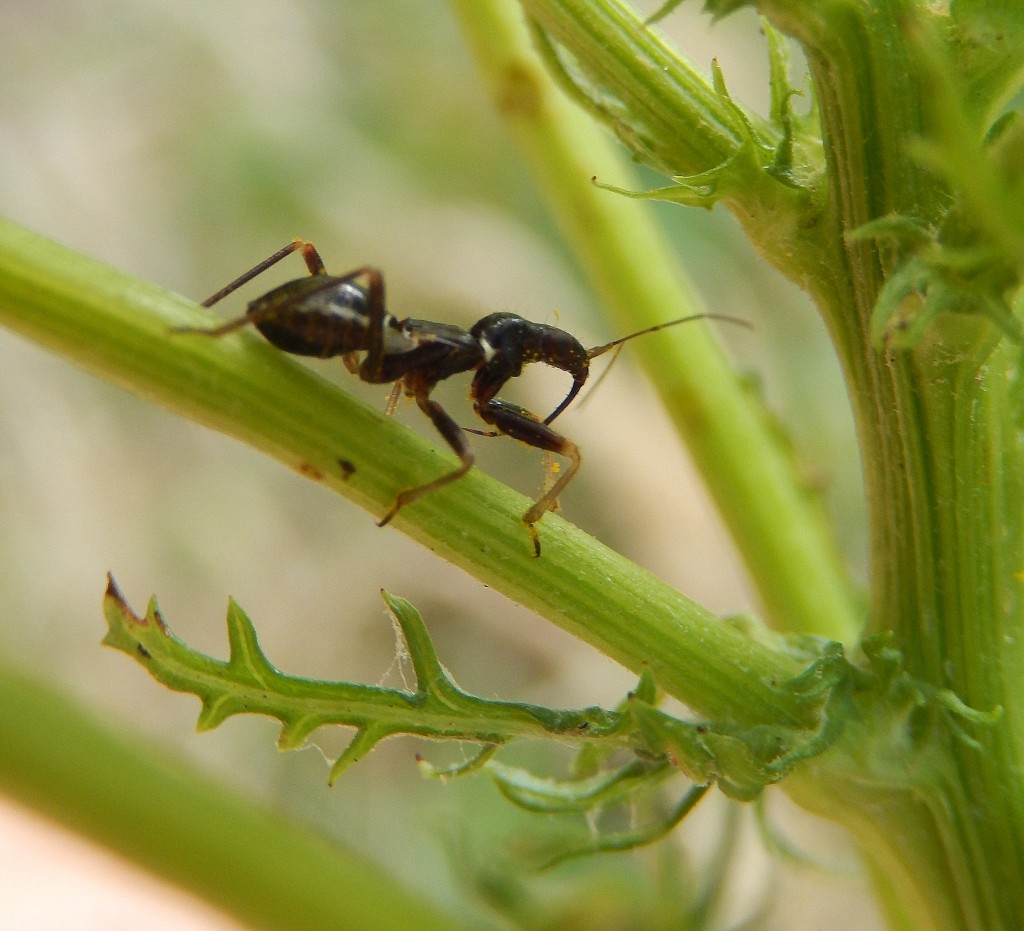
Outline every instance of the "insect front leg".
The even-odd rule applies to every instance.
[[[413,391],[416,402],[462,462],[458,468],[428,483],[403,490],[397,495],[391,508],[377,526],[383,526],[392,520],[402,507],[461,478],[472,468],[475,458],[464,431],[438,403],[429,398],[429,388],[420,388]]]
[[[541,548],[538,532],[534,526],[548,510],[553,508],[558,498],[575,475],[581,464],[581,457],[577,446],[571,441],[556,432],[531,412],[521,406],[499,399],[493,398],[485,402],[477,402],[476,410],[481,419],[497,428],[500,433],[510,436],[533,447],[554,453],[569,459],[569,465],[554,484],[538,498],[522,517],[532,537],[536,556],[540,556]]]

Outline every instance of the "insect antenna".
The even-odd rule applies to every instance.
[[[587,350],[588,359],[593,359],[635,338],[675,326],[684,323],[703,319],[723,321],[739,325],[753,330],[753,326],[749,321],[731,316],[711,313],[701,313],[657,324],[599,346],[593,347]]]
[[[588,359],[593,359],[614,349],[612,359],[591,386],[589,390],[576,407],[581,407],[598,389],[619,357],[625,343],[637,337],[684,323],[702,319],[716,320],[736,324],[753,330],[753,325],[747,320],[730,316],[710,313],[702,313],[664,322],[617,339],[610,342],[587,350]]]

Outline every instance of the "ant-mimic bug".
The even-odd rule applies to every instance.
[[[475,413],[495,430],[470,432],[491,436],[506,435],[569,460],[569,466],[521,517],[531,535],[537,557],[541,549],[535,524],[550,510],[578,470],[582,460],[577,446],[550,426],[578,394],[589,376],[589,361],[639,336],[698,319],[715,319],[747,325],[746,321],[716,314],[698,314],[662,323],[588,350],[570,333],[549,325],[530,322],[511,312],[488,314],[467,331],[453,325],[409,318],[398,320],[386,310],[383,273],[366,265],[340,276],[329,275],[313,243],[296,239],[205,300],[202,305],[209,308],[294,252],[300,250],[310,277],[288,282],[251,302],[244,315],[212,329],[183,327],[176,331],[219,337],[251,323],[271,344],[288,353],[323,358],[340,356],[348,371],[370,384],[396,383],[388,407],[389,414],[401,393],[413,398],[461,461],[459,467],[425,484],[401,490],[378,526],[385,526],[403,507],[467,474],[475,462],[465,431],[430,395],[436,384],[460,372],[475,371],[469,394]],[[573,383],[565,399],[544,419],[523,407],[496,397],[504,385],[532,362],[541,362],[571,374]]]

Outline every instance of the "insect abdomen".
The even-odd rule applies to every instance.
[[[313,276],[282,285],[248,305],[248,314],[254,318],[254,325],[269,342],[286,352],[299,355],[327,358],[368,348],[368,322],[365,291],[349,282],[340,282],[329,276]]]

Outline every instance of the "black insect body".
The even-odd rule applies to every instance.
[[[528,321],[512,313],[496,313],[483,318],[468,331],[453,325],[414,319],[398,320],[386,311],[383,274],[369,265],[340,276],[329,276],[313,244],[298,239],[271,256],[203,302],[208,308],[292,253],[300,250],[311,276],[283,284],[249,304],[245,315],[211,329],[185,328],[179,331],[219,337],[251,323],[270,343],[288,353],[325,358],[340,356],[348,371],[371,384],[395,383],[391,407],[401,392],[413,399],[460,459],[459,467],[425,484],[400,491],[379,526],[387,524],[401,508],[465,475],[475,463],[466,433],[430,395],[437,383],[462,372],[475,372],[469,394],[476,414],[495,430],[470,432],[506,435],[570,460],[567,468],[523,516],[539,557],[541,544],[534,525],[552,508],[581,465],[577,445],[552,429],[550,425],[576,397],[588,378],[590,360],[637,336],[695,319],[712,318],[744,323],[733,318],[704,314],[670,321],[588,350],[565,330]],[[521,375],[524,365],[541,362],[569,373],[574,381],[565,399],[545,418],[496,396],[508,381]]]

